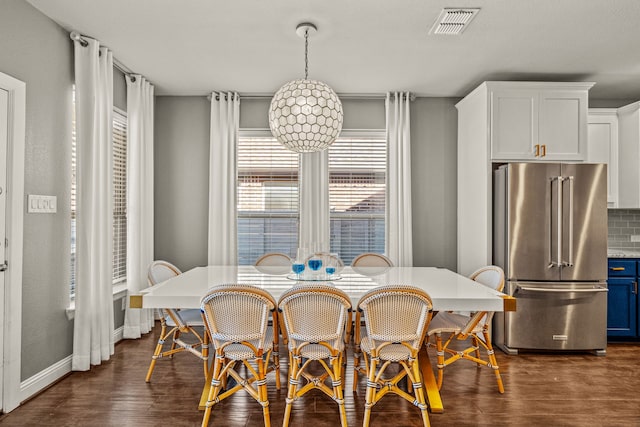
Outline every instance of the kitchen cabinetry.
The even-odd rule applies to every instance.
[[[640,260],[636,259],[624,259],[614,258],[609,260],[608,265],[609,269],[608,278],[607,331],[607,335],[611,337],[625,337],[638,338],[638,264]]]
[[[618,208],[618,122],[617,109],[613,108],[594,108],[589,109],[588,122],[588,133],[587,162],[592,163],[607,163],[608,182],[607,187],[607,200],[609,208]]]
[[[618,149],[619,156],[618,167],[619,186],[618,203],[618,208],[640,208],[640,102],[636,102],[629,105],[618,108],[618,128],[619,132]]]
[[[479,267],[492,263],[492,173],[495,164],[511,161],[575,161],[580,162],[586,160],[588,109],[588,91],[594,83],[518,82],[485,82],[456,104],[458,111],[458,247],[457,267],[460,274],[469,274]]]
[[[485,82],[489,100],[491,153],[491,160],[538,161],[582,161],[586,159],[588,90],[593,84],[580,84],[567,87],[567,84],[516,82]]]

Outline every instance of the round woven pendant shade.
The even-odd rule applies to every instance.
[[[335,140],[342,129],[343,113],[341,101],[333,90],[323,82],[305,79],[299,79],[284,84],[276,93],[272,99],[269,112],[269,120],[271,132],[287,149],[297,152],[312,152],[321,151],[329,147]]]

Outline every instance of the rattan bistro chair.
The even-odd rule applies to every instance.
[[[424,339],[424,335],[432,316],[432,301],[427,293],[417,287],[402,285],[389,285],[376,288],[366,293],[360,300],[357,308],[355,337],[365,355],[365,363],[367,375],[367,390],[363,426],[369,426],[372,407],[388,393],[393,393],[412,403],[420,409],[424,426],[429,426],[428,411],[419,363],[418,354]],[[406,376],[414,394],[408,393],[397,385]],[[364,313],[367,335],[360,339],[360,316]],[[393,364],[400,364],[397,373],[388,373],[387,369]],[[354,384],[357,383],[358,368],[354,366]]]
[[[349,297],[342,291],[330,285],[322,284],[307,284],[295,286],[284,293],[279,300],[279,305],[288,337],[289,361],[289,382],[283,426],[289,425],[293,402],[312,389],[319,389],[338,403],[341,425],[346,427],[347,421],[343,394],[345,349],[344,338],[345,329],[349,324],[351,305]],[[311,374],[308,369],[313,365],[318,365],[323,368],[320,375]]]
[[[264,426],[270,426],[269,403],[267,395],[266,373],[271,370],[269,362],[277,342],[278,330],[278,319],[276,302],[268,292],[251,285],[228,284],[212,287],[201,300],[201,309],[205,320],[207,331],[216,350],[210,387],[202,423],[203,427],[207,425],[214,405],[237,392],[243,389],[263,407]],[[278,361],[275,359],[273,368],[276,376],[276,387],[280,387]],[[244,365],[247,378],[243,377],[237,368]],[[268,326],[270,313],[273,317],[272,327]],[[234,380],[234,385],[225,381],[230,377]],[[227,384],[227,390],[222,389]]]
[[[445,367],[459,360],[464,359],[477,363],[478,367],[485,366],[492,368],[496,377],[499,392],[504,394],[504,388],[490,337],[490,325],[494,313],[483,311],[469,315],[446,312],[441,312],[436,315],[430,325],[427,333],[429,338],[435,336],[435,344],[429,340],[429,345],[436,347],[438,373],[437,380],[438,388],[442,387],[444,372]],[[504,271],[498,266],[486,266],[473,273],[470,278],[484,285],[501,292],[504,286]],[[471,345],[463,350],[449,348],[453,341],[465,341],[471,339]],[[488,360],[482,360],[479,349],[481,345],[487,352]],[[444,343],[441,334],[449,334]],[[446,353],[450,356],[445,359]]]
[[[160,311],[161,330],[159,339],[155,348],[145,381],[149,383],[157,360],[164,358],[173,358],[174,354],[186,351],[194,355],[203,361],[205,379],[208,372],[208,337],[204,330],[204,323],[199,309],[185,309],[181,310],[165,308]],[[148,271],[148,280],[151,286],[181,274],[180,270],[168,261],[157,260],[150,265]],[[165,342],[171,342],[171,348],[164,350]],[[184,337],[190,337],[187,341]]]

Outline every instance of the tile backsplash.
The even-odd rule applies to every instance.
[[[640,241],[632,241],[632,236],[640,236],[640,209],[608,209],[608,249],[632,250],[635,249],[640,250]]]

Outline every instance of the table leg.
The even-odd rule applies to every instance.
[[[423,345],[419,353],[419,362],[430,410],[433,413],[443,413],[444,411],[443,405],[435,377],[428,354],[426,345]]]

